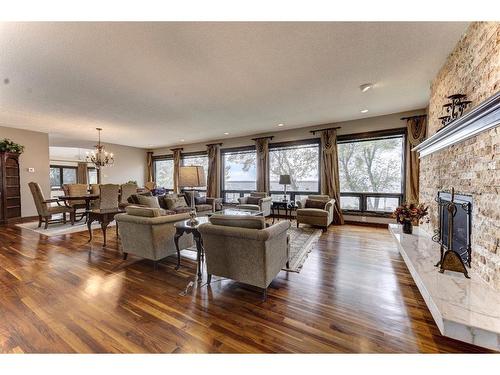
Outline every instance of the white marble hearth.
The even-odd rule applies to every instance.
[[[434,265],[439,259],[439,247],[426,232],[415,228],[412,235],[403,234],[400,225],[390,224],[389,229],[395,238],[400,252],[434,319],[442,334],[449,337],[491,349],[500,351],[500,291],[495,291],[471,271],[469,274],[472,279],[466,279],[462,274],[448,271],[442,275]]]

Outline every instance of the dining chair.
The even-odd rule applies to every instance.
[[[45,199],[45,198],[39,184],[35,182],[31,182],[28,184],[34,200],[38,215],[39,221],[38,227],[40,228],[43,221],[45,224],[43,229],[47,229],[49,224],[58,223],[66,223],[66,213],[70,213],[71,218],[71,208],[64,206],[59,205],[60,200],[58,199]],[[53,214],[62,214],[62,219],[52,219]],[[54,202],[58,204],[57,206],[51,206],[50,204]],[[73,226],[73,220],[72,223]]]
[[[101,184],[100,187],[99,209],[110,209],[119,207],[119,192],[120,186],[116,184]]]
[[[72,218],[72,223],[81,220],[86,215],[85,211],[86,207],[86,203],[85,200],[67,200],[66,204],[71,210],[70,215]],[[83,196],[87,194],[87,184],[66,184],[62,186],[67,196],[74,197]],[[77,221],[77,214],[81,214],[81,216]],[[83,208],[84,212],[78,212],[78,210],[82,210]]]

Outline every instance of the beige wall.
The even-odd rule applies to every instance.
[[[130,180],[136,180],[139,186],[143,186],[147,177],[146,170],[146,150],[139,148],[119,145],[115,144],[103,143],[107,152],[114,152],[115,160],[114,166],[103,168],[102,173],[102,183],[114,183],[119,184],[124,183]],[[94,149],[95,141],[80,141],[60,139],[50,139],[50,146],[59,147],[73,147],[87,149]]]
[[[478,273],[481,278],[494,287],[500,290],[500,252],[498,245],[500,238],[500,127],[497,127],[453,146],[437,152],[421,159],[420,172],[420,201],[430,205],[431,223],[424,227],[431,233],[438,227],[437,206],[434,200],[438,191],[454,187],[456,192],[473,195],[472,232],[472,269]],[[500,86],[500,22],[476,22],[472,23],[447,60],[432,83],[429,111],[428,134],[433,135],[441,126],[438,117],[444,115],[442,105],[447,102],[446,96],[457,93],[467,94],[467,99],[472,101],[470,110],[498,91]]]
[[[399,119],[402,117],[426,113],[424,109],[416,110],[374,117],[330,124],[319,125],[296,129],[287,129],[265,133],[256,134],[251,136],[227,138],[225,139],[214,139],[213,141],[191,144],[181,144],[175,147],[183,147],[183,152],[206,151],[206,144],[210,143],[223,142],[222,148],[238,147],[242,146],[255,145],[251,139],[257,136],[275,136],[270,143],[298,140],[319,137],[311,134],[310,131],[316,129],[325,128],[331,126],[338,126],[342,127],[338,131],[338,135],[358,133],[388,129],[400,128],[406,126],[404,122]],[[169,150],[174,147],[160,148],[152,150],[155,155],[164,155],[173,153]]]
[[[48,198],[50,197],[49,172],[49,141],[48,134],[6,127],[0,127],[0,139],[7,138],[25,146],[24,152],[20,157],[20,168],[21,197],[22,217],[33,216],[37,215],[36,208],[29,188],[28,183],[32,181],[39,183],[45,196]],[[28,168],[33,168],[36,170],[32,173],[28,172]]]

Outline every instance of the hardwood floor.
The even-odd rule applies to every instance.
[[[330,227],[309,256],[301,273],[280,273],[270,286],[267,301],[262,302],[259,293],[229,280],[213,282],[211,288],[203,285],[185,296],[179,295],[194,276],[195,263],[183,259],[181,270],[175,271],[175,259],[165,260],[155,273],[151,262],[130,256],[126,262],[121,259],[114,230],[110,231],[107,248],[102,249],[102,234],[96,229],[94,245],[87,245],[88,234],[84,232],[49,238],[15,226],[0,227],[0,352],[100,352],[152,352],[173,353],[223,352],[380,353],[488,352],[484,349],[441,336],[387,229],[346,225],[341,227]]]

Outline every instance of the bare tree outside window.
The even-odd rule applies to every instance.
[[[165,159],[163,160],[155,160],[154,163],[155,177],[156,185],[159,187],[169,189],[173,189],[173,173],[174,167],[172,159]]]
[[[270,166],[270,190],[275,191],[283,190],[283,186],[279,184],[279,175],[290,175],[291,185],[286,189],[289,191],[306,191],[317,192],[319,180],[319,145],[314,144],[312,145],[303,145],[278,148],[271,148],[269,152]]]
[[[340,177],[340,187],[342,193],[393,193],[398,194],[402,193],[403,170],[402,166],[403,154],[403,136],[372,140],[347,142],[338,144],[339,167]],[[372,197],[367,200],[367,209],[373,211],[388,211],[398,204],[397,198]],[[358,202],[351,198],[341,206],[345,209],[354,209],[359,206]],[[346,204],[354,207],[346,206]]]

